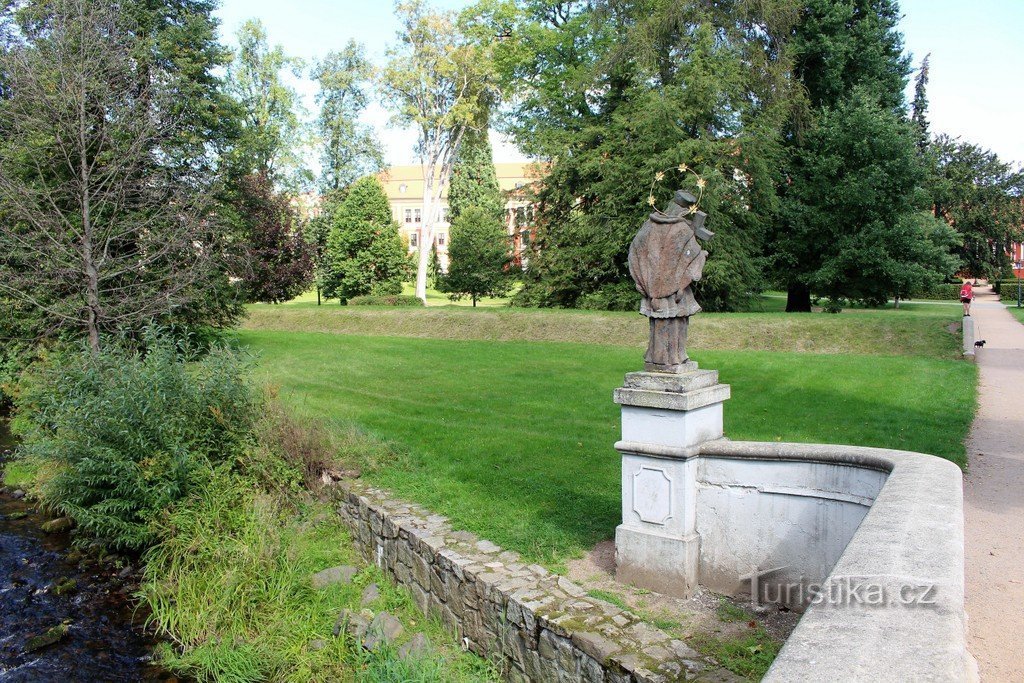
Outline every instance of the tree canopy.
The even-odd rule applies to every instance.
[[[468,296],[475,307],[480,297],[489,296],[494,297],[506,295],[512,282],[510,271],[510,241],[501,221],[483,206],[471,206],[464,209],[452,223],[449,250],[449,265],[447,273],[439,277],[439,290],[449,293],[453,301]]]

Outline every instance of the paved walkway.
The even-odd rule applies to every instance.
[[[969,466],[965,481],[966,591],[970,651],[978,661],[982,682],[1024,681],[1024,327],[1001,306],[993,306],[998,299],[987,287],[976,292],[976,302],[972,309],[977,339],[986,339],[986,346],[977,350],[976,359],[980,371],[979,408],[967,442]]]

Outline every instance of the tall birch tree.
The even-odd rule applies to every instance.
[[[417,132],[416,152],[422,169],[423,185],[422,233],[418,245],[416,296],[425,301],[430,252],[434,239],[434,228],[438,220],[442,194],[450,179],[454,160],[467,130],[485,128],[488,101],[493,94],[492,63],[489,46],[472,40],[461,28],[454,14],[433,11],[421,0],[411,0],[395,5],[400,25],[399,42],[388,50],[388,62],[382,73],[382,95],[394,113],[393,121],[398,125],[414,127]]]

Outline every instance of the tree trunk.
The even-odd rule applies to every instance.
[[[475,308],[477,305],[477,297],[474,293],[471,298],[472,298],[472,306]]]
[[[432,241],[433,188],[436,162],[431,162],[424,169],[423,209],[421,227],[419,237],[415,295],[426,305],[427,274],[429,263],[429,250],[428,243]]]
[[[788,288],[787,299],[786,312],[811,312],[810,289],[801,283],[791,283]]]
[[[316,287],[317,299],[317,305],[320,306],[321,304],[321,291],[319,286]]]

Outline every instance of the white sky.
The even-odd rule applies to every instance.
[[[1004,161],[1024,162],[1024,136],[1019,122],[1024,111],[1024,92],[1021,81],[1024,70],[1024,0],[903,0],[900,5],[905,16],[901,24],[907,50],[913,54],[915,66],[930,52],[929,117],[933,134],[942,132],[961,137],[995,151]],[[391,2],[356,0],[224,0],[216,15],[221,19],[224,42],[234,44],[234,33],[246,18],[257,17],[266,25],[271,44],[281,44],[287,53],[311,62],[333,49],[341,49],[352,37],[366,45],[371,60],[382,64],[387,43],[393,42],[397,26]],[[413,164],[414,133],[389,127],[389,115],[379,103],[374,103],[363,118],[377,129],[389,164]],[[511,146],[493,136],[496,161],[515,161],[524,158]],[[315,84],[305,78],[295,83],[311,112],[315,112]],[[469,0],[439,0],[434,5],[454,9],[470,4]]]

